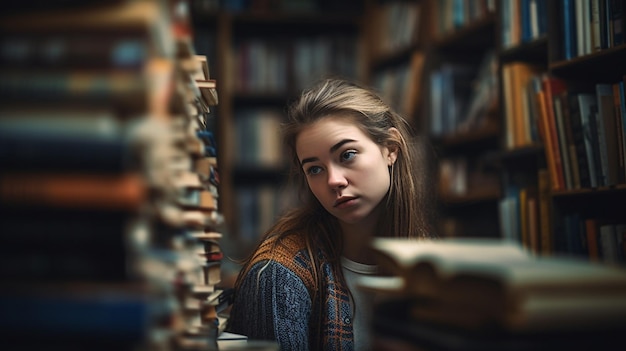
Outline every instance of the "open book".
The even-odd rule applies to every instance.
[[[537,257],[528,253],[517,244],[499,239],[462,239],[422,240],[379,238],[373,242],[380,270],[403,280],[403,284],[396,284],[396,293],[415,299],[411,313],[414,319],[472,329],[498,329],[527,332],[603,328],[623,325],[626,320],[626,270],[566,257]],[[388,293],[391,288],[380,285],[380,290]],[[373,285],[364,280],[363,286],[373,289]]]

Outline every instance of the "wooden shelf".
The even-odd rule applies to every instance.
[[[461,195],[441,195],[441,200],[443,205],[447,207],[452,207],[467,206],[486,203],[489,202],[497,202],[501,197],[501,192],[499,188],[494,187],[484,188],[485,189],[480,188],[471,190],[465,194]]]
[[[370,64],[370,71],[378,71],[390,67],[409,62],[413,53],[423,48],[419,43],[413,43],[413,44],[398,50],[388,53],[382,54],[377,57],[373,58]]]
[[[576,189],[553,191],[552,196],[556,199],[570,199],[575,197],[582,198],[603,197],[607,195],[611,195],[618,194],[622,196],[626,195],[626,184],[618,184],[618,185],[607,187]]]
[[[236,37],[257,36],[294,37],[299,36],[316,35],[321,33],[331,35],[354,35],[358,33],[361,15],[351,15],[349,16],[336,14],[314,13],[310,14],[290,13],[275,13],[261,12],[259,13],[250,13],[230,14],[234,28],[234,34]]]
[[[554,75],[570,79],[582,79],[598,81],[614,82],[621,78],[626,72],[626,43],[622,45],[571,59],[550,63],[549,69]],[[613,69],[606,69],[610,67]]]
[[[235,184],[244,185],[269,184],[279,184],[284,183],[288,176],[289,170],[285,167],[255,166],[234,166],[232,173],[233,180]]]
[[[495,31],[496,15],[493,13],[473,21],[449,34],[445,34],[434,42],[435,49],[442,51],[452,51],[456,52],[463,51],[476,51],[478,47],[493,47],[495,42]]]
[[[433,138],[433,144],[437,146],[447,153],[454,153],[459,150],[464,152],[469,151],[497,147],[499,142],[500,134],[500,128],[498,124],[492,123],[488,123],[480,128],[460,131],[437,138]]]
[[[524,43],[520,45],[503,50],[500,54],[500,59],[501,63],[506,63],[516,61],[520,61],[533,62],[539,65],[546,66],[548,61],[547,49],[548,47],[548,40],[546,35],[530,42]]]
[[[293,94],[285,92],[286,93],[235,93],[233,96],[233,104],[239,107],[266,106],[271,106],[283,108],[286,107],[290,100],[293,99]]]

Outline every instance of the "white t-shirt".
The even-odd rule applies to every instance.
[[[370,339],[371,329],[370,329],[373,310],[373,296],[371,292],[365,292],[358,288],[356,284],[358,277],[368,275],[373,275],[377,273],[377,266],[358,263],[341,256],[341,261],[343,273],[353,298],[352,304],[356,306],[353,324],[354,341],[355,351],[362,351],[369,350],[371,345]]]

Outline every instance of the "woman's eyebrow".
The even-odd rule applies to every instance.
[[[346,143],[354,142],[357,140],[349,139],[343,139],[337,143],[332,146],[331,147],[329,151],[331,153],[335,152],[337,150]],[[312,162],[317,161],[320,159],[316,157],[309,157],[311,158],[306,158],[301,161],[301,166],[308,162]]]
[[[334,152],[342,146],[347,143],[351,142],[355,142],[357,140],[349,139],[343,139],[331,147],[329,151],[332,153]]]

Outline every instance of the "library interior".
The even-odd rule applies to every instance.
[[[292,104],[317,83],[334,78],[371,91],[406,121],[425,165],[414,170],[417,181],[432,177],[428,209],[433,215],[429,234],[422,238],[376,236],[366,239],[374,270],[350,275],[341,252],[324,267],[308,250],[316,283],[326,266],[337,270],[337,284],[350,286],[347,298],[352,311],[322,311],[313,296],[328,304],[318,286],[304,285],[302,275],[290,272],[307,294],[310,320],[295,320],[304,326],[303,350],[607,350],[624,343],[626,324],[626,0],[158,0],[24,1],[2,5],[0,40],[0,330],[1,343],[19,349],[112,350],[291,350],[298,336],[282,337],[285,320],[268,310],[263,323],[275,323],[273,334],[260,337],[229,328],[230,314],[238,300],[242,267],[277,220],[302,201],[282,132]],[[320,320],[344,312],[340,334],[313,340],[333,329]],[[301,300],[271,302],[295,312]],[[381,212],[392,211],[394,204],[380,202]],[[305,258],[289,257],[297,266]],[[258,306],[275,306],[259,299]]]

